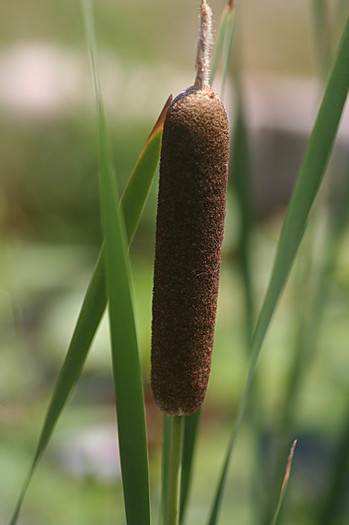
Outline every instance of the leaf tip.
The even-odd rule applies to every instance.
[[[145,147],[153,137],[155,135],[160,131],[162,130],[167,112],[168,109],[172,101],[172,94],[171,94],[166,101],[160,114],[149,135],[147,140],[145,144]]]

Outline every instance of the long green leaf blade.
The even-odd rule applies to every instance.
[[[250,253],[251,231],[251,215],[250,196],[251,192],[250,185],[250,159],[247,132],[243,106],[243,102],[238,95],[235,123],[234,134],[231,147],[233,159],[231,169],[231,175],[233,178],[233,189],[235,193],[237,201],[240,223],[238,242],[238,263],[244,292],[245,326],[247,348],[249,351],[249,344],[253,331],[255,306],[254,304],[253,283],[251,271],[251,258]]]
[[[55,427],[69,396],[78,380],[87,357],[88,353],[106,306],[104,257],[102,248],[84,298],[79,315],[67,353],[55,386],[49,406],[46,414],[33,462],[9,523],[13,525],[16,523],[25,494],[31,479],[38,465],[40,458],[46,449],[51,438]],[[121,201],[123,207],[126,230],[129,234],[128,238],[130,243],[133,237],[153,181],[158,163],[164,118],[171,99],[168,99],[138,159],[125,192]],[[128,198],[128,189],[139,184],[144,187],[143,201],[141,198],[132,205],[132,199]],[[147,154],[147,162],[143,162],[143,157],[148,151],[148,147],[153,151],[153,157]],[[123,205],[126,198],[129,205]]]
[[[34,457],[30,470],[9,523],[15,525],[27,489],[41,457],[46,449],[51,438],[55,427],[69,396],[78,380],[85,362],[94,337],[106,307],[105,278],[104,257],[102,248],[88,286],[68,350],[54,389],[47,411]],[[131,242],[146,202],[147,197],[154,179],[159,159],[164,118],[171,99],[170,97],[164,107],[139,156],[121,201],[124,214],[125,225],[129,243]],[[132,199],[129,194],[134,186],[142,188],[144,192],[138,191],[137,198]]]
[[[169,487],[170,465],[170,455],[171,439],[172,427],[173,419],[164,412],[162,422],[163,420],[163,426],[162,453],[162,470],[161,497],[159,517],[158,525],[164,525],[165,521],[165,514],[168,507]]]
[[[326,0],[312,0],[312,4],[315,38],[314,38],[316,58],[317,65],[321,79],[325,81],[328,73],[328,68],[331,62],[331,43],[328,12],[328,4]]]
[[[238,432],[246,409],[261,348],[273,314],[288,277],[305,230],[307,221],[311,208],[320,186],[329,158],[347,96],[349,85],[349,20],[348,18],[342,37],[337,55],[308,144],[281,233],[270,281],[253,336],[251,346],[251,360],[243,396],[235,423],[222,470],[209,520],[209,525],[216,525],[230,461]]]
[[[224,40],[223,59],[222,77],[221,94],[222,99],[224,95],[224,90],[228,74],[229,67],[232,48],[232,44],[234,32],[235,20],[235,4],[234,0],[230,0],[228,7],[228,14]]]
[[[347,483],[349,467],[349,406],[339,434],[339,441],[334,456],[334,460],[329,473],[326,477],[326,482],[328,485],[328,492],[323,499],[323,503],[320,507],[317,522],[320,525],[326,525],[332,523],[340,522],[340,515],[345,507],[345,503],[347,499]]]
[[[96,101],[99,151],[100,185],[103,229],[105,242],[104,253],[106,277],[106,288],[109,301],[109,318],[112,352],[113,375],[116,400],[120,458],[127,525],[145,524],[150,525],[149,481],[146,432],[142,381],[136,330],[130,285],[131,281],[127,253],[126,232],[123,215],[120,208],[116,182],[113,171],[112,157],[95,59],[94,26],[91,0],[83,1],[87,39],[93,76]]]

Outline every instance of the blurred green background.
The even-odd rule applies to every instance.
[[[2,3],[0,26],[0,523],[7,520],[29,467],[53,385],[65,355],[80,306],[101,243],[94,102],[79,2],[15,1]],[[260,306],[268,282],[280,226],[322,90],[318,84],[311,1],[240,0],[235,29],[242,65],[251,150],[251,191],[252,213],[251,256],[256,306]],[[305,245],[266,340],[258,371],[258,419],[262,429],[262,453],[266,473],[280,450],[289,446],[295,437],[299,438],[285,512],[287,523],[316,524],[316,514],[327,491],[335,450],[348,424],[349,316],[349,230],[345,226],[333,246],[331,270],[326,276],[326,303],[309,359],[304,366],[300,391],[295,399],[295,421],[287,436],[278,433],[303,302],[301,276]],[[192,83],[197,25],[197,2],[184,0],[98,0],[95,7],[100,72],[119,187],[122,191],[139,153],[169,93],[176,94]],[[20,524],[123,524],[122,500],[117,456],[113,394],[107,324],[102,324],[80,381],[26,497]],[[229,436],[232,416],[236,411],[249,362],[245,347],[243,290],[237,257],[239,222],[232,181],[229,196],[212,375],[202,423],[188,524],[203,524]],[[159,500],[161,417],[152,400],[149,384],[149,366],[152,272],[156,194],[155,184],[131,250],[135,305],[146,394],[154,514]],[[240,437],[230,475],[221,523],[260,523],[253,488],[256,484],[254,432],[247,423]],[[331,168],[329,219],[337,215],[339,197],[349,172],[349,118],[346,110]],[[333,51],[349,10],[347,3],[340,0],[331,2],[329,13]],[[226,2],[212,0],[215,31]],[[336,525],[348,523],[348,503],[340,502]],[[228,111],[233,115],[234,99],[229,83],[224,96]],[[321,214],[316,220],[320,259],[322,246]],[[257,481],[268,494],[267,477]]]

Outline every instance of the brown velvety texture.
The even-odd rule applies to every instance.
[[[154,397],[159,407],[168,414],[175,415],[191,414],[198,410],[205,397],[210,371],[216,312],[219,275],[225,213],[229,149],[229,133],[227,117],[223,105],[209,87],[199,91],[190,88],[175,99],[168,110],[165,121],[162,144],[156,234],[153,304],[151,371],[151,380]]]

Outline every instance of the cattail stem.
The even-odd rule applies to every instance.
[[[206,0],[201,0],[200,9],[200,27],[197,45],[196,66],[196,76],[194,86],[197,89],[203,89],[203,87],[209,85],[210,67],[210,49],[212,42],[212,11]]]
[[[184,416],[173,416],[172,421],[171,439],[170,460],[169,483],[169,488],[168,503],[165,521],[165,525],[179,525],[180,493],[181,469],[183,438]]]

